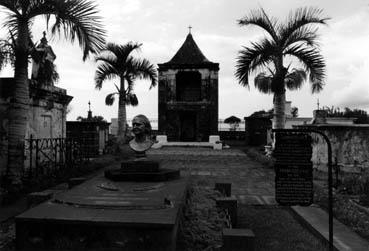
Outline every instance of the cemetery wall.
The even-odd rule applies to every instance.
[[[337,158],[337,163],[338,163],[344,171],[352,172],[369,171],[369,125],[311,125],[310,128],[319,130],[326,134],[330,140],[332,147],[332,152],[333,162],[334,164]],[[314,135],[313,138],[313,153],[312,160],[315,167],[324,169],[327,167],[328,159],[328,155],[326,143],[322,137]]]

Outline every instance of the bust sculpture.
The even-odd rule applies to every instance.
[[[146,151],[151,148],[154,142],[151,139],[151,126],[150,122],[146,116],[140,114],[140,115],[135,116],[132,121],[132,131],[134,135],[134,137],[129,143],[130,148],[136,153],[136,157],[145,157],[145,151]]]

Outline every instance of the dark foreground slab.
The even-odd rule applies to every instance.
[[[16,217],[16,243],[18,249],[32,249],[30,248],[49,250],[53,249],[64,250],[116,250],[175,250],[176,236],[181,210],[185,201],[187,182],[187,178],[183,177],[172,181],[154,182],[116,182],[106,179],[102,173],[100,175],[64,193],[58,194],[52,199],[35,207]]]

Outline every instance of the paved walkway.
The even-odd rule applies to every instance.
[[[236,196],[238,203],[246,205],[277,205],[274,199],[274,170],[268,169],[256,162],[249,159],[246,154],[238,150],[230,149],[219,151],[203,148],[184,148],[177,147],[173,148],[165,148],[157,150],[150,150],[149,155],[153,157],[160,157],[160,159],[165,159],[164,164],[168,166],[172,166],[178,164],[177,168],[189,171],[193,175],[206,177],[208,181],[228,181],[232,183],[232,194]],[[321,238],[328,240],[328,214],[324,211],[315,205],[308,207],[291,207],[292,211],[297,215],[300,222]],[[343,224],[334,219],[334,246],[336,250],[349,251],[365,251],[369,250],[369,242],[362,238]]]
[[[178,168],[194,176],[204,177],[209,181],[227,181],[232,183],[232,194],[236,196],[240,204],[249,205],[276,205],[274,198],[274,171],[264,167],[260,164],[249,159],[242,151],[234,149],[228,149],[219,151],[208,148],[193,148],[171,147],[167,147],[160,149],[152,149],[147,153],[150,158],[160,160],[162,167],[171,167]],[[328,227],[328,216],[324,211],[314,206],[310,207],[294,207],[292,208],[304,223],[318,233],[323,238],[327,239]],[[334,229],[335,233],[335,247],[339,250],[369,250],[369,245],[367,241],[363,239],[339,222],[335,221]],[[20,208],[14,205],[12,209],[0,207],[0,215],[4,215],[6,211],[9,218],[19,213]],[[9,210],[14,212],[10,214]],[[4,220],[3,216],[0,220]]]

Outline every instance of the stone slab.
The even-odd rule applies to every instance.
[[[156,137],[156,141],[159,143],[167,143],[168,141],[167,140],[167,136],[165,135],[157,135]]]
[[[76,237],[87,240],[86,245],[96,245],[87,243],[102,239],[102,243],[95,244],[100,247],[109,248],[121,245],[128,250],[146,250],[147,245],[158,245],[156,250],[174,250],[176,234],[180,213],[185,201],[187,182],[187,177],[167,182],[115,182],[107,180],[101,172],[99,175],[65,192],[55,195],[55,198],[37,206],[16,217],[16,242],[18,248],[55,248],[55,240],[66,239],[70,242],[78,241]],[[115,190],[105,188],[114,186]],[[32,240],[40,240],[34,244]],[[92,249],[96,246],[86,246]]]
[[[164,169],[162,168],[156,172],[122,172],[122,170],[116,169],[106,170],[105,173],[105,177],[110,180],[115,181],[126,181],[147,182],[153,182],[166,181],[174,179],[178,179],[180,176],[180,172],[179,170],[169,169]]]
[[[300,221],[302,223],[315,233],[318,236],[322,238],[328,243],[329,239],[329,233],[328,214],[322,209],[315,206],[306,207],[296,206],[290,207]],[[334,218],[333,221],[333,244],[335,249],[341,251],[346,251],[350,250],[355,251],[365,251],[369,250],[369,242],[367,241],[351,230],[346,226]]]
[[[255,235],[251,229],[238,229],[234,228],[230,229],[228,228],[224,228],[222,232],[223,244],[222,250],[227,251],[234,251],[238,250],[247,251],[254,251],[255,249]]]
[[[27,195],[27,199],[28,207],[32,207],[33,206],[41,203],[49,199],[51,199],[54,193],[52,190],[45,190],[43,191],[30,193]]]
[[[223,143],[214,143],[213,148],[215,150],[222,150],[223,149],[222,144]]]
[[[86,181],[86,178],[82,177],[79,177],[75,178],[70,178],[68,181],[68,188],[72,188],[73,187],[81,184]]]
[[[218,135],[210,135],[209,138],[209,143],[215,144],[220,141],[220,136]]]
[[[159,170],[159,163],[155,161],[147,160],[128,160],[130,161],[125,161],[121,163],[121,171],[128,172],[158,172]]]

